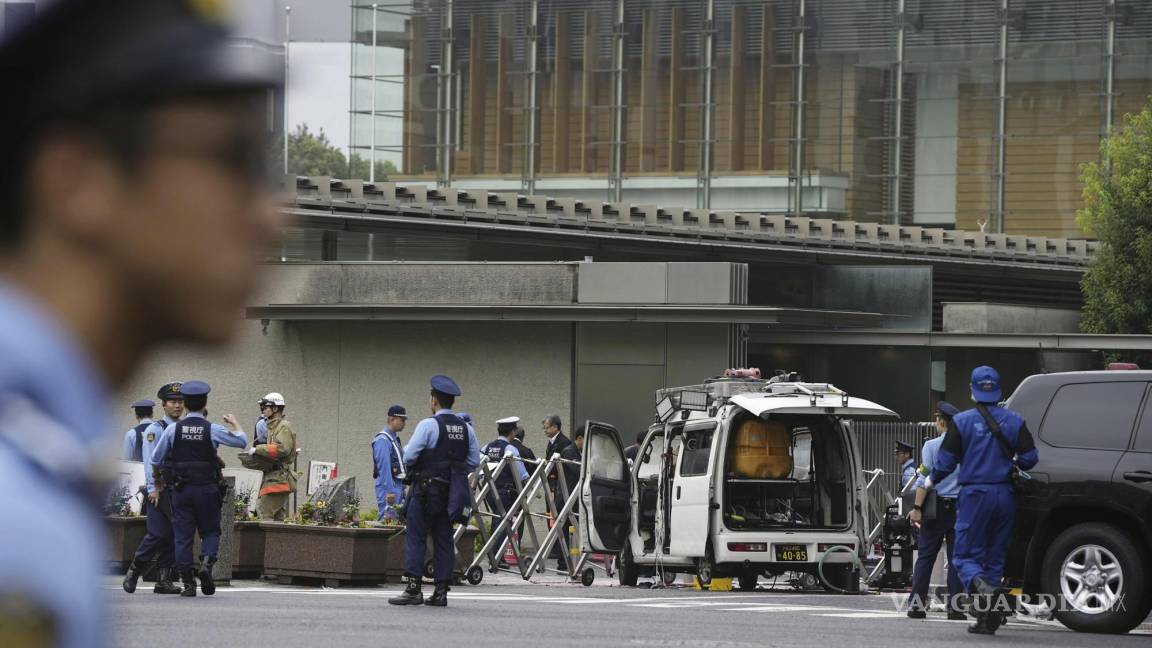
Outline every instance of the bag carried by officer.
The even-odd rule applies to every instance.
[[[1012,463],[1012,467],[1009,476],[1012,486],[1017,488],[1030,482],[1031,477],[1019,468],[1015,463],[1016,452],[1003,434],[998,423],[984,404],[980,403],[976,407],[1001,449]]]

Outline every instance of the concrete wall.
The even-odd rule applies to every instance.
[[[170,380],[203,379],[214,387],[209,403],[210,417],[218,422],[224,413],[236,413],[249,435],[258,415],[256,401],[268,391],[282,391],[288,403],[287,415],[296,427],[302,452],[300,466],[304,471],[309,460],[337,461],[341,475],[356,475],[366,510],[372,506],[370,441],[384,424],[389,404],[405,404],[414,422],[427,414],[429,376],[440,372],[453,376],[464,391],[457,408],[473,413],[482,444],[495,435],[495,419],[514,414],[525,419],[528,445],[542,450],[545,442],[537,422],[550,412],[572,419],[572,324],[315,322],[299,323],[272,322],[264,336],[258,322],[245,322],[239,340],[231,349],[210,354],[191,349],[177,349],[159,355],[120,396],[118,406],[124,430],[133,422],[127,404],[138,398],[154,398],[159,385]],[[220,452],[231,467],[239,465],[231,448]],[[411,427],[401,437],[409,439]]]
[[[943,331],[950,333],[997,333],[1044,334],[1079,333],[1080,311],[1072,310],[1029,306],[983,303],[945,303],[943,309]]]

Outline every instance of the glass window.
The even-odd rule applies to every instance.
[[[614,439],[604,432],[593,429],[589,433],[588,443],[591,444],[588,467],[592,477],[596,478],[621,481],[625,479],[626,469],[626,462],[623,458],[622,450]]]
[[[1147,386],[1144,382],[1111,382],[1102,383],[1066,385],[1058,390],[1044,419],[1040,435],[1043,440],[1055,446],[1123,450],[1128,447],[1136,414]]]
[[[1135,441],[1134,445],[1134,449],[1138,451],[1152,452],[1152,399],[1150,399],[1145,406]]]
[[[709,425],[708,427],[699,429],[691,429],[684,432],[683,439],[683,458],[681,462],[680,476],[697,476],[707,474],[715,429],[715,425]]]
[[[812,443],[811,432],[806,428],[796,428],[794,433],[792,444],[793,468],[791,478],[801,481],[809,480],[810,471],[812,466]]]

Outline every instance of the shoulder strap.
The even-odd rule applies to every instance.
[[[1010,460],[1014,460],[1016,453],[1002,432],[998,423],[988,410],[984,404],[978,404],[977,409],[997,441],[1001,449]]]

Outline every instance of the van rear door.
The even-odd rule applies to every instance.
[[[610,425],[589,420],[585,426],[586,432],[581,468],[579,509],[580,513],[580,547],[583,552],[618,553],[623,547],[631,529],[631,477],[618,431]]]

